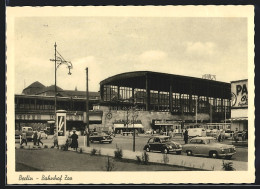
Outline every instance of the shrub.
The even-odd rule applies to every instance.
[[[234,168],[233,167],[233,162],[224,162],[224,159],[223,162],[222,166],[225,171],[233,171],[236,169]]]
[[[97,150],[96,150],[94,147],[91,151],[90,155],[96,155]]]
[[[48,148],[48,145],[44,145],[44,148]]]
[[[149,155],[145,150],[144,153],[142,155],[142,160],[143,164],[147,165],[149,161]]]
[[[83,153],[82,147],[81,149],[80,147],[79,153]]]
[[[163,154],[163,163],[166,164],[169,162],[169,158],[167,154]]]
[[[117,147],[118,148],[114,151],[114,155],[115,159],[120,160],[122,159],[123,155],[122,149],[121,149]]]
[[[140,165],[142,162],[142,161],[140,156],[136,156],[137,160],[137,161]]]
[[[112,171],[112,170],[114,167],[114,163],[110,161],[110,159],[108,155],[107,157],[107,162],[105,168],[106,166],[106,171]]]

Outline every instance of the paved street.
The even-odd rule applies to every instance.
[[[126,136],[116,135],[116,136],[111,144],[107,143],[102,144],[96,143],[90,143],[90,147],[93,148],[99,149],[100,148],[115,149],[116,147],[117,146],[123,149],[123,150],[127,150],[132,151],[133,147],[133,137],[131,136]],[[244,147],[236,147],[237,153],[233,156],[231,160],[248,162],[248,148]],[[149,138],[149,136],[141,135],[143,136],[137,136],[136,139],[135,144],[136,142],[135,150],[138,151],[143,151],[143,148]],[[52,136],[49,136],[48,139],[43,139],[42,141],[45,145],[52,146],[53,144]],[[172,140],[179,142],[183,145],[184,143],[183,139],[180,137],[176,137]],[[79,136],[79,146],[83,146],[84,142],[84,138],[83,136]],[[181,154],[183,155],[177,155],[180,156],[188,156],[184,153]],[[229,142],[231,141],[227,140],[223,143],[231,143]],[[32,141],[28,143],[32,145]],[[207,157],[200,157],[202,158],[206,158],[210,159]],[[176,153],[171,155],[176,156]],[[17,146],[19,140],[17,140]],[[195,158],[193,157],[188,157],[191,158]]]

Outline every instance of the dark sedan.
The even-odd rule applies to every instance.
[[[148,141],[146,145],[144,146],[144,150],[148,151],[146,152],[155,151],[161,151],[163,153],[176,152],[177,154],[181,154],[182,148],[181,144],[177,143],[178,142],[171,141],[169,136],[157,136],[155,137],[151,137]]]

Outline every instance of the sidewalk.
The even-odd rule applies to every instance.
[[[171,165],[184,166],[182,167],[196,168],[205,170],[216,171],[223,171],[222,167],[223,159],[212,159],[208,158],[194,157],[178,155],[167,154],[168,159],[169,157],[169,161],[167,164]],[[239,161],[224,160],[224,162],[233,162],[233,166],[236,170],[237,171],[246,171],[248,168],[248,163]],[[149,151],[149,162],[159,163],[163,163],[164,165],[163,158],[164,154],[160,153],[150,153]],[[134,152],[127,150],[123,150],[123,158],[128,159],[137,160],[136,156],[140,156],[141,157],[143,152],[140,151]],[[114,153],[115,149],[99,148],[95,148],[100,151],[102,156],[103,155],[107,155],[113,157],[114,157]],[[93,148],[91,147],[80,146],[79,148],[82,148],[84,154],[85,153],[90,153]]]

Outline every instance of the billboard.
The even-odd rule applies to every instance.
[[[231,82],[231,104],[232,108],[241,108],[248,107],[248,80],[239,80],[241,81],[237,81]]]

